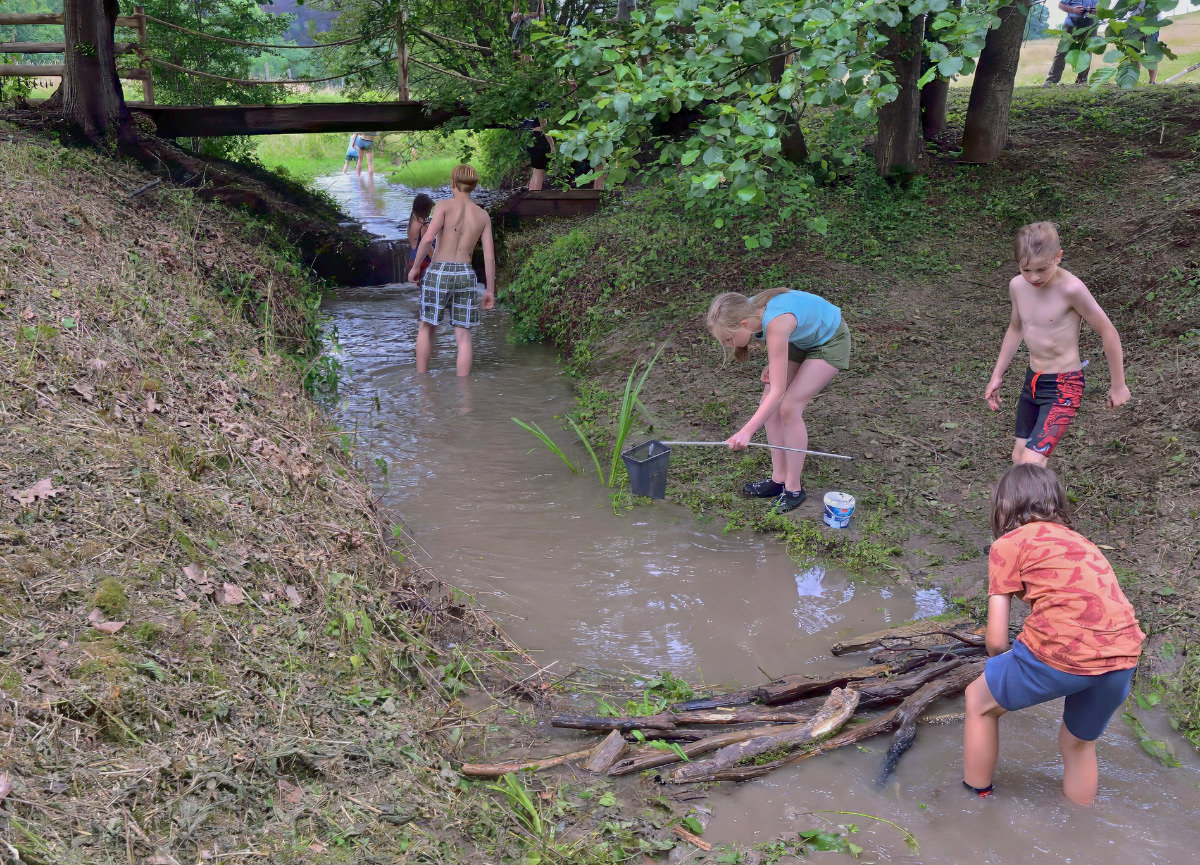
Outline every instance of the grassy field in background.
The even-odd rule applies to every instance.
[[[444,155],[414,161],[388,174],[388,180],[414,188],[437,188],[448,184],[450,172],[460,162],[456,156]]]
[[[1161,38],[1178,57],[1174,60],[1167,60],[1160,64],[1158,81],[1162,82],[1176,73],[1200,61],[1200,11],[1173,18],[1172,23],[1161,32]],[[1016,79],[1016,86],[1038,86],[1044,82],[1056,51],[1058,41],[1055,37],[1026,42],[1023,47]],[[955,80],[951,85],[957,87],[970,87],[974,76],[965,76]],[[1185,76],[1176,83],[1200,83],[1200,69],[1189,76]],[[1109,65],[1094,56],[1092,70]],[[1068,70],[1063,76],[1064,83],[1074,81],[1074,75]],[[1147,83],[1147,72],[1143,69],[1141,75],[1141,83]]]

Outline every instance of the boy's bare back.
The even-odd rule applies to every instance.
[[[437,244],[433,257],[434,262],[454,262],[467,263],[471,261],[474,250],[484,234],[490,230],[490,220],[487,212],[471,201],[467,195],[456,193],[453,198],[440,201],[435,205],[434,224],[438,225],[438,215],[442,216],[440,230],[437,236]]]

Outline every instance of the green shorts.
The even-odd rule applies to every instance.
[[[810,358],[818,358],[827,362],[839,370],[845,370],[849,367],[851,347],[851,336],[844,319],[839,324],[833,336],[823,344],[806,349],[802,349],[789,342],[788,353],[789,361],[801,363]]]

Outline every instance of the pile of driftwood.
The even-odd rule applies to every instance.
[[[834,656],[871,650],[871,665],[822,677],[798,674],[728,694],[677,704],[658,714],[644,717],[591,717],[562,715],[551,719],[554,727],[610,732],[600,745],[540,760],[492,764],[465,764],[460,771],[471,777],[497,777],[512,772],[536,770],[580,761],[589,772],[618,776],[661,767],[660,779],[669,783],[753,779],[795,762],[885,733],[895,733],[879,777],[884,780],[913,741],[921,714],[937,699],[957,695],[982,672],[986,654],[980,630],[965,618],[953,621],[919,622],[842,641],[831,647]],[[630,753],[630,740],[641,745]]]

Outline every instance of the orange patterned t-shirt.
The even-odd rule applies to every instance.
[[[1031,522],[1000,537],[991,545],[989,561],[989,594],[1021,593],[1032,608],[1018,639],[1038,658],[1055,669],[1072,674],[1093,675],[1136,666],[1145,637],[1108,561],[1094,544],[1075,531],[1055,522]]]

